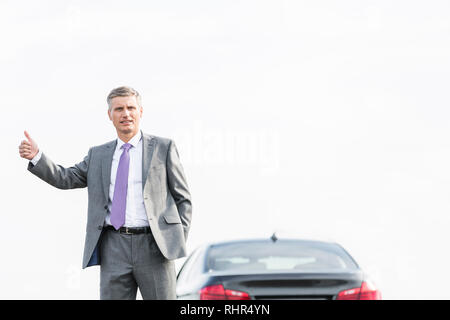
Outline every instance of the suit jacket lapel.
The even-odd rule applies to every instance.
[[[117,143],[117,139],[105,145],[103,158],[102,165],[102,180],[105,198],[106,198],[106,203],[108,203],[111,177],[111,172],[112,160],[114,152],[116,148]]]
[[[142,140],[143,153],[142,162],[143,160],[142,171],[142,190],[144,190],[145,184],[146,183],[149,170],[151,162],[154,149],[155,141],[155,139],[151,136],[143,133],[142,136],[143,142]]]

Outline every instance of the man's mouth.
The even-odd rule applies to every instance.
[[[130,120],[125,120],[127,121],[122,121],[119,123],[124,124],[126,125],[127,124],[132,124],[132,121]]]

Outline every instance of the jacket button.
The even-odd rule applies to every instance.
[[[103,228],[103,226],[98,226],[98,230],[102,230]]]
[[[108,205],[105,205],[104,208],[106,211],[108,209]]]

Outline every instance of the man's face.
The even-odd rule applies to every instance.
[[[110,119],[115,127],[118,133],[127,135],[132,134],[136,134],[139,130],[140,120],[142,116],[143,110],[138,104],[135,96],[128,96],[124,97],[116,97],[111,100],[111,107],[108,111],[108,115]]]

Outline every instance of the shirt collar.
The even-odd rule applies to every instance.
[[[128,143],[132,145],[135,149],[136,148],[139,142],[142,138],[142,133],[140,130]],[[117,149],[119,149],[126,143],[119,138],[117,138]]]

